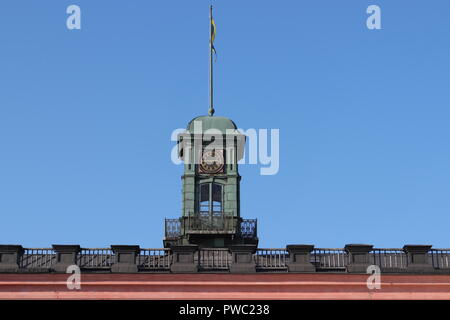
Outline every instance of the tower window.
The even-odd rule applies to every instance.
[[[208,213],[209,213],[210,206],[209,199],[210,199],[209,194],[210,184],[201,184],[200,187],[200,212],[201,214]]]
[[[222,185],[215,183],[205,183],[200,185],[199,204],[199,210],[201,215],[221,215],[223,211],[223,189]]]

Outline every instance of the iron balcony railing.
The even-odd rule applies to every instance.
[[[24,251],[19,261],[20,268],[29,269],[48,269],[52,267],[56,262],[56,254],[53,249],[45,248],[28,248],[23,250]]]
[[[384,249],[374,248],[370,254],[371,258],[370,261],[375,265],[379,266],[382,271],[401,271],[407,269],[407,258],[406,254],[402,249],[394,248],[388,248]]]
[[[176,239],[181,236],[181,223],[179,219],[165,219],[165,238],[168,239]]]
[[[225,215],[209,216],[188,216],[182,218],[182,226],[186,233],[235,233],[237,224],[237,217],[229,216]]]
[[[310,262],[314,265],[317,272],[346,272],[349,261],[349,254],[343,249],[315,248],[310,254]],[[19,255],[18,262],[19,268],[25,272],[51,271],[57,262],[57,255],[54,249],[48,248],[27,248]],[[116,254],[109,248],[83,248],[77,255],[76,263],[82,270],[87,271],[109,272],[113,264],[117,262]],[[378,265],[382,272],[392,273],[405,272],[408,267],[408,255],[403,249],[387,249],[373,248],[368,255],[370,264]],[[286,248],[260,248],[252,255],[257,271],[266,272],[287,272],[290,256]],[[227,248],[200,248],[194,256],[195,262],[201,271],[212,271],[225,272],[229,271],[232,260],[232,252]],[[156,249],[141,249],[136,258],[137,270],[146,271],[169,271],[173,261],[171,248],[158,248]],[[427,255],[428,262],[436,272],[450,272],[450,249],[431,249]]]
[[[286,264],[289,259],[289,254],[286,249],[281,248],[279,249],[274,249],[260,248],[262,249],[257,249],[255,257],[256,259],[256,268],[260,270],[274,270],[287,271],[287,264]]]
[[[430,253],[432,264],[435,269],[450,269],[450,249],[431,249]]]
[[[165,219],[165,238],[170,240],[179,238],[184,230],[185,233],[213,234],[230,234],[235,233],[243,238],[252,239],[257,237],[257,219],[241,219],[237,217],[224,215],[219,215],[217,216],[188,216],[177,219]]]
[[[249,239],[253,239],[257,237],[257,219],[242,219],[240,223],[240,227],[238,228],[238,232],[241,237],[244,238]]]
[[[211,271],[215,270],[219,271],[228,270],[231,263],[232,256],[228,249],[224,248],[204,248],[198,251],[198,256],[196,257],[200,270]]]
[[[334,271],[345,270],[348,263],[348,255],[344,249],[330,248],[322,248],[320,249],[314,249],[311,253],[311,263],[315,266],[317,270],[330,271]]]
[[[145,270],[166,270],[170,269],[170,267],[172,260],[172,256],[170,250],[166,248],[164,249],[141,249],[140,253],[138,257],[138,268]]]
[[[115,257],[113,252],[111,249],[99,248],[91,248],[87,249],[82,249],[80,253],[77,257],[77,265],[82,269],[109,269],[115,261]]]

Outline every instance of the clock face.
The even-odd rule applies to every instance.
[[[213,150],[205,150],[203,153],[201,158],[200,169],[201,172],[206,173],[212,174],[222,172],[223,170],[224,164],[224,160],[223,151],[221,150],[211,149]]]

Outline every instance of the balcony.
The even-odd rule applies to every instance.
[[[232,234],[236,232],[237,218],[230,216],[219,215],[217,216],[206,216],[184,217],[181,219],[185,233],[190,234]]]
[[[182,231],[183,229],[185,234],[236,234],[246,239],[257,238],[257,219],[242,219],[237,217],[222,215],[224,216],[189,216],[178,219],[165,219],[165,239],[176,239],[182,235]]]

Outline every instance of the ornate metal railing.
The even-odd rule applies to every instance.
[[[171,259],[172,257],[170,249],[141,249],[138,258],[138,269],[162,270],[166,270],[170,269]]]
[[[27,269],[47,269],[56,263],[56,254],[53,249],[45,248],[28,248],[24,250],[23,254],[19,261],[19,267]]]
[[[289,255],[286,249],[281,248],[279,249],[257,249],[255,257],[256,259],[256,268],[262,270],[287,270],[287,264],[285,263],[289,260]]]
[[[257,237],[257,219],[243,219],[241,222],[239,232],[241,237],[244,238],[252,239]]]
[[[236,229],[237,218],[232,216],[222,215],[216,216],[191,216],[183,217],[182,221],[185,232],[194,233],[235,233]]]
[[[407,268],[407,258],[406,254],[402,249],[394,248],[390,248],[382,249],[374,248],[370,254],[372,258],[372,264],[379,266],[381,270],[391,269],[395,269],[400,271]]]
[[[205,248],[198,251],[198,262],[200,270],[228,270],[231,263],[231,254],[228,249],[224,248]]]
[[[182,235],[182,230],[188,233],[236,233],[241,237],[247,239],[253,239],[257,237],[257,219],[240,219],[231,215],[226,215],[206,216],[196,215],[194,216],[188,216],[177,219],[165,219],[165,238],[169,240],[172,239],[176,239]]]
[[[168,239],[177,239],[180,235],[181,237],[181,224],[179,219],[165,219],[165,238]]]
[[[99,248],[90,248],[88,249],[82,249],[80,253],[78,254],[77,259],[77,264],[80,268],[87,269],[109,269],[114,262],[114,254],[111,249]]]
[[[348,255],[344,249],[330,248],[324,248],[322,249],[314,249],[311,255],[311,263],[315,266],[317,270],[326,270],[330,271],[335,270],[345,270],[346,266],[348,263]]]

